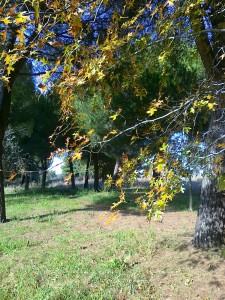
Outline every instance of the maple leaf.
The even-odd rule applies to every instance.
[[[151,108],[147,111],[147,115],[148,114],[151,116],[155,115],[154,114],[157,110],[157,109],[153,107]]]
[[[219,105],[216,103],[208,103],[208,108],[211,110],[215,110],[215,106]]]
[[[15,19],[15,23],[18,24],[26,23],[29,19],[30,21],[30,17],[28,16],[26,16],[21,12],[20,11]]]
[[[7,75],[10,75],[11,71],[14,71],[14,67],[11,66],[13,65],[9,65],[7,68]]]
[[[13,22],[7,17],[8,18],[4,18],[0,19],[0,22],[2,22],[6,25],[10,24],[11,23]]]
[[[72,161],[79,160],[80,160],[82,156],[82,153],[80,152],[78,152],[74,154],[72,159],[74,160]]]

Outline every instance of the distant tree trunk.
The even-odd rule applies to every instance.
[[[93,152],[93,156],[94,170],[94,190],[98,192],[99,190],[99,167],[98,154],[96,151],[94,154]]]
[[[119,160],[117,156],[115,164],[112,178],[114,182],[116,180],[119,169]]]
[[[42,176],[42,180],[41,187],[44,189],[46,187],[47,171],[47,160],[46,158],[42,160],[42,173],[43,171]]]
[[[28,190],[29,189],[30,179],[30,174],[27,172],[26,171],[25,178],[25,190]]]
[[[75,189],[75,178],[73,164],[72,158],[70,154],[69,155],[68,159],[69,163],[69,166],[71,178],[70,177],[71,183],[72,190],[73,189]]]
[[[193,199],[192,184],[192,177],[190,174],[188,178],[189,182],[188,184],[189,186],[189,211],[193,211]]]
[[[117,156],[113,172],[112,179],[112,185],[111,187],[112,189],[116,187],[116,181],[118,173],[119,167],[119,159]]]
[[[86,166],[85,174],[84,189],[88,189],[89,179],[89,170],[90,166],[91,154],[88,154]]]
[[[42,177],[42,181],[41,186],[44,190],[46,188],[46,184],[47,174],[47,170],[43,170]]]

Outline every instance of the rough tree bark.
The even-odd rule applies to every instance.
[[[215,113],[212,115],[208,131],[207,141],[208,153],[211,155],[217,152],[216,145],[217,140],[221,143],[225,141],[220,139],[225,133],[225,129],[224,125],[225,121],[224,113],[225,109],[225,99],[221,87],[224,89],[225,79],[224,73],[225,65],[225,59],[220,57],[221,51],[223,51],[225,43],[225,36],[224,32],[216,33],[212,33],[212,43],[210,43],[209,39],[205,33],[199,34],[200,31],[206,29],[203,21],[201,17],[197,18],[193,15],[191,18],[192,27],[196,35],[195,41],[209,80],[209,87],[211,84],[211,90],[214,90],[214,95],[216,96],[217,106]],[[206,176],[203,181],[201,193],[200,202],[193,241],[194,247],[202,248],[218,246],[224,243],[225,209],[225,199],[224,192],[219,192],[217,187],[218,181],[218,174],[215,170],[216,166],[214,160],[208,166],[210,175]],[[224,16],[222,12],[224,7],[222,1],[210,1],[210,6],[211,14],[210,21],[213,29],[217,29],[224,28]],[[220,173],[224,173],[225,167],[224,161],[225,159],[223,156],[223,162],[220,168]],[[195,21],[199,19],[199,23]]]
[[[193,211],[193,197],[192,182],[192,177],[190,174],[188,177],[189,194],[189,211]]]
[[[221,160],[220,164],[216,163],[214,154],[221,150],[217,145],[218,141],[224,142],[224,139],[221,139],[225,132],[224,128],[225,118],[224,114],[225,108],[221,107],[218,102],[218,106],[215,112],[213,113],[208,132],[208,135],[206,143],[208,144],[208,154],[213,156],[208,164],[207,175],[204,176],[202,186],[200,200],[200,204],[197,218],[193,243],[194,246],[200,248],[205,248],[223,245],[225,239],[225,198],[224,191],[220,191],[219,186],[219,175],[224,174],[225,168],[225,159],[223,153],[220,158]],[[220,102],[224,105],[223,101]]]
[[[6,220],[5,196],[4,189],[4,176],[2,160],[3,154],[3,141],[5,133],[8,123],[10,109],[11,103],[11,90],[19,70],[20,70],[25,62],[26,58],[20,58],[14,65],[14,70],[10,74],[10,78],[7,87],[4,81],[0,79],[0,222],[4,223]],[[16,42],[16,34],[17,36],[16,30],[8,30],[7,40],[4,46],[5,51],[9,51],[13,49],[14,45]],[[6,73],[1,75],[7,75]]]
[[[3,153],[2,145],[3,141],[1,139],[0,142],[0,222],[6,222],[6,213],[5,202],[4,185],[4,175],[3,171],[2,158]]]
[[[3,164],[2,160],[3,156],[3,142],[5,131],[7,126],[10,108],[11,100],[11,93],[4,84],[4,82],[0,81],[0,222],[6,222],[6,211],[5,204],[4,183],[4,179]]]
[[[195,231],[195,235],[193,240],[193,244],[197,247],[203,248],[210,247],[219,246],[224,243],[224,231],[225,209],[225,205],[224,196],[222,192],[219,193],[217,190],[217,179],[210,179],[205,177],[203,181],[201,195],[201,201],[199,209],[198,214]]]

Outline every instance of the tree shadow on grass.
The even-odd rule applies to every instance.
[[[168,244],[170,248],[171,248],[176,252],[180,253],[184,252],[188,252],[188,258],[183,259],[183,258],[179,260],[179,264],[184,264],[188,265],[192,268],[208,264],[207,265],[207,271],[214,271],[219,267],[220,267],[221,262],[219,257],[220,251],[221,253],[221,248],[216,247],[212,248],[206,248],[202,249],[198,248],[195,248],[192,243],[193,235],[192,233],[179,233],[176,238],[177,242],[174,241],[174,237],[167,237],[161,240],[160,243],[161,247],[167,247]],[[213,259],[214,256],[217,256],[219,258],[217,260]]]
[[[119,193],[115,191],[109,192],[108,194],[104,193],[90,193],[90,191],[78,190],[74,190],[66,188],[61,189],[51,188],[43,189],[34,189],[27,191],[20,191],[18,194],[18,199],[16,194],[7,194],[7,202],[15,202],[24,204],[29,203],[34,199],[36,201],[47,196],[51,196],[47,201],[51,202],[51,200],[61,200],[62,198],[75,199],[75,200],[89,195],[93,198],[90,204],[85,204],[84,202],[84,207],[80,207],[72,209],[59,211],[50,212],[45,214],[26,216],[21,218],[19,217],[11,218],[10,221],[17,220],[24,220],[41,219],[50,218],[56,215],[63,215],[76,212],[83,211],[110,211],[110,208],[114,203],[119,201]],[[135,200],[139,196],[144,193],[142,191],[136,194],[133,190],[128,190],[126,194],[126,203],[121,204],[118,208],[123,215],[128,215],[143,216]],[[184,194],[180,194],[171,203],[167,211],[180,211],[187,210],[188,206],[188,195]],[[199,193],[194,198],[194,204],[197,208],[199,201]],[[82,206],[82,198],[80,203]]]
[[[87,205],[84,207],[80,208],[76,208],[68,210],[62,211],[57,211],[49,213],[37,215],[28,216],[20,218],[21,217],[14,217],[10,219],[7,220],[8,222],[13,221],[37,220],[41,222],[49,221],[46,219],[56,216],[64,215],[79,212],[83,212],[88,211],[86,212],[103,211],[110,211],[110,206],[106,205],[102,205],[95,204],[91,205]],[[136,211],[131,209],[122,210],[121,208],[120,212],[124,215],[128,215],[143,216],[140,211]]]
[[[35,215],[19,218],[21,217],[15,217],[8,220],[11,221],[22,221],[31,220],[35,220],[35,219],[40,221],[45,219],[50,218],[55,216],[64,215],[71,213],[82,211],[90,211],[90,208],[76,208],[78,209],[73,209],[62,211],[57,211],[49,213],[37,215]]]

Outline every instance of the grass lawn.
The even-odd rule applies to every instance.
[[[184,195],[179,195],[166,213],[162,223],[149,222],[131,205],[123,208],[115,221],[106,226],[107,215],[100,220],[99,216],[107,213],[111,203],[117,199],[117,195],[113,193],[106,193],[59,191],[50,188],[45,191],[35,190],[27,192],[7,190],[7,215],[11,222],[0,225],[0,300],[30,300],[97,299],[129,299],[185,299],[220,300],[225,299],[225,278],[224,270],[225,262],[220,256],[221,250],[201,251],[196,250],[191,247],[191,239],[195,224],[196,212],[188,212],[188,198]],[[198,198],[195,194],[193,207],[197,206]],[[131,201],[134,197],[130,191],[128,197]]]

